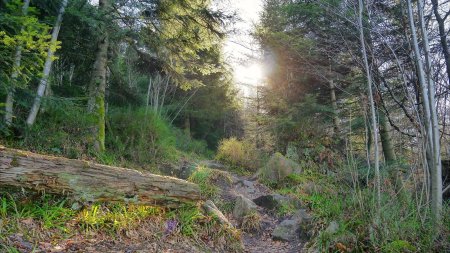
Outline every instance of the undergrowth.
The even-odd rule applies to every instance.
[[[315,222],[314,232],[315,238],[310,242],[309,246],[317,249],[321,252],[416,252],[439,252],[450,247],[450,210],[448,203],[444,208],[442,226],[437,228],[432,226],[429,210],[418,199],[411,189],[399,191],[392,178],[385,178],[382,187],[382,209],[377,211],[374,191],[373,187],[365,185],[362,179],[352,180],[351,174],[344,170],[355,168],[343,168],[341,174],[351,176],[343,177],[338,175],[329,176],[307,170],[302,174],[293,174],[278,183],[269,185],[281,194],[289,195],[297,198],[312,211]],[[337,230],[327,229],[332,222],[337,223]],[[406,181],[403,187],[409,187]],[[379,220],[375,218],[379,213]]]
[[[1,192],[0,199],[0,252],[19,252],[15,245],[16,241],[25,242],[36,249],[42,241],[64,240],[75,234],[81,234],[88,238],[101,234],[108,236],[113,240],[126,236],[133,230],[137,230],[143,225],[147,231],[153,226],[155,238],[164,238],[169,236],[189,238],[200,247],[208,248],[212,246],[230,252],[236,252],[241,250],[239,231],[221,225],[217,218],[204,214],[198,205],[187,205],[172,210],[159,207],[127,204],[94,204],[84,207],[78,211],[72,210],[69,201],[61,197],[50,195],[37,195],[24,197],[21,193],[10,194]],[[149,227],[147,223],[154,224]]]
[[[176,163],[187,156],[191,159],[203,159],[212,157],[212,151],[208,149],[206,142],[202,140],[197,140],[188,136],[181,130],[172,126],[160,116],[155,114],[151,111],[147,111],[143,108],[109,108],[106,123],[106,151],[102,153],[95,152],[90,145],[91,132],[89,127],[94,122],[85,111],[85,106],[79,101],[64,100],[57,103],[46,102],[45,109],[32,128],[23,127],[19,122],[17,128],[21,133],[15,135],[4,133],[0,136],[4,145],[20,149],[29,150],[37,153],[55,155],[75,159],[94,160],[103,164],[150,170],[156,172],[157,164],[168,163]]]

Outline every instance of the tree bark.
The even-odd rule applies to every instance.
[[[8,127],[12,125],[13,118],[14,112],[13,114],[14,103],[15,83],[17,80],[19,74],[19,70],[21,63],[22,52],[22,48],[19,44],[16,49],[13,68],[11,76],[12,84],[9,88],[7,94],[7,96],[5,106],[5,118],[4,116],[5,123]],[[30,2],[30,0],[24,0],[24,4],[22,8],[22,15],[25,16],[27,15]]]
[[[124,168],[101,165],[86,161],[69,159],[36,154],[24,151],[7,148],[0,146],[0,187],[17,187],[46,192],[66,195],[78,201],[87,202],[124,202],[171,207],[177,207],[185,203],[191,203],[202,199],[197,185],[180,179],[152,174]]]
[[[389,125],[385,114],[380,109],[379,111],[380,132],[380,138],[382,146],[383,152],[384,157],[387,164],[394,162],[396,160],[396,156],[394,150],[390,134],[390,125]]]
[[[439,129],[437,111],[435,97],[435,84],[433,79],[431,61],[430,50],[428,38],[428,33],[425,26],[424,9],[423,0],[418,0],[418,7],[420,29],[422,34],[423,40],[425,60],[425,70],[427,79],[428,91],[425,95],[428,96],[430,115],[430,124],[432,136],[431,140],[432,152],[432,162],[433,166],[430,172],[431,180],[431,206],[433,217],[438,223],[441,219],[442,203],[443,199],[442,198],[442,171],[440,139],[440,133]]]
[[[26,124],[31,127],[34,123],[39,110],[41,104],[41,100],[45,92],[47,87],[48,79],[51,69],[53,61],[54,51],[52,48],[48,48],[47,57],[44,66],[43,74],[40,81],[35,99],[31,110],[28,116]],[[68,2],[68,0],[62,0],[59,12],[52,32],[50,45],[55,45],[57,40],[61,25],[64,12]]]
[[[105,149],[105,103],[106,83],[107,61],[107,56],[109,43],[109,39],[106,27],[106,22],[104,19],[101,26],[102,34],[97,46],[96,59],[93,67],[92,78],[89,87],[89,91],[88,112],[93,116],[95,123],[92,130],[92,142],[94,149],[98,152],[103,152]],[[109,7],[109,0],[99,0],[99,12],[108,13]]]
[[[378,126],[376,117],[375,106],[372,89],[372,77],[368,60],[365,43],[364,29],[362,19],[363,21],[363,9],[364,5],[362,0],[359,0],[358,3],[359,10],[358,21],[359,36],[362,52],[364,62],[364,66],[366,73],[369,102],[371,114],[371,121],[373,132],[374,145],[375,175],[376,182],[377,202],[377,218],[379,218],[379,211],[381,207],[381,183],[379,167],[379,159],[378,136]]]

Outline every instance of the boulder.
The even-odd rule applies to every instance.
[[[251,200],[239,194],[236,198],[233,213],[234,218],[238,219],[236,220],[240,220],[245,216],[251,214],[251,213],[256,211],[257,207],[255,203]]]
[[[283,221],[278,225],[276,227],[273,231],[272,234],[272,238],[275,240],[288,241],[292,241],[296,239],[297,235],[297,231],[299,228],[299,222],[296,220],[292,219],[288,219]]]
[[[237,185],[243,188],[247,193],[252,194],[256,192],[256,191],[255,187],[254,182],[246,180],[241,180],[239,181],[238,181]]]
[[[272,195],[267,195],[261,196],[253,200],[254,203],[261,207],[265,208],[269,210],[275,210],[282,207],[284,205],[288,205],[296,208],[300,208],[300,201],[296,199],[278,194],[270,194]]]
[[[311,233],[312,217],[304,209],[300,209],[296,214],[294,214],[291,218],[283,220],[280,224],[276,226],[276,227],[272,233],[272,238],[275,240],[288,241],[292,241],[299,238],[303,241],[309,240],[311,237]]]
[[[257,176],[259,179],[266,180],[271,182],[276,183],[293,173],[301,173],[300,166],[295,162],[285,157],[279,153],[275,153],[269,160],[266,165],[257,172]]]
[[[176,175],[178,178],[186,180],[196,171],[197,167],[193,164],[187,163],[185,163],[181,165],[178,171],[178,174]]]
[[[269,210],[274,210],[280,207],[284,204],[288,204],[289,202],[289,198],[281,195],[279,194],[270,194],[272,195],[267,195],[261,196],[253,200],[253,201],[256,205],[260,206]]]
[[[184,180],[188,179],[193,172],[197,169],[196,165],[188,161],[183,161],[179,164],[163,164],[160,166],[158,168],[162,175],[170,176],[179,178]]]
[[[298,212],[293,215],[293,219],[296,219],[299,223],[299,228],[298,233],[300,240],[305,241],[306,241],[310,240],[313,234],[313,222],[311,215],[308,214],[305,209],[300,209]]]

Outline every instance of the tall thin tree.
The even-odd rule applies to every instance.
[[[40,80],[36,96],[31,110],[29,114],[26,122],[28,126],[32,126],[34,123],[40,107],[42,98],[44,94],[47,87],[48,80],[52,65],[53,61],[54,54],[55,48],[52,48],[52,46],[56,45],[57,40],[61,25],[64,12],[66,7],[68,3],[68,0],[62,0],[61,4],[54,27],[52,32],[50,46],[48,50],[46,60],[45,62],[42,76]]]
[[[368,91],[369,103],[371,115],[371,122],[373,131],[374,149],[374,158],[375,166],[374,165],[375,172],[376,182],[377,204],[377,214],[381,207],[381,183],[379,165],[379,159],[378,136],[378,127],[375,106],[372,89],[372,76],[368,60],[365,42],[364,28],[363,23],[363,14],[364,4],[362,0],[358,0],[358,24],[359,36],[361,47],[362,54],[367,81],[367,87]]]
[[[5,106],[5,115],[4,119],[7,126],[11,126],[13,119],[14,98],[15,88],[15,82],[17,82],[17,77],[18,79],[21,64],[22,52],[22,45],[17,45],[16,49],[13,66],[13,70],[11,75],[11,79],[12,85],[10,85],[7,95]],[[29,8],[30,0],[24,0],[24,3],[22,9],[22,15],[26,17]],[[23,30],[23,27],[20,29]]]

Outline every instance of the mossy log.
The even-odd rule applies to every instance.
[[[90,202],[123,202],[170,207],[177,207],[186,203],[191,203],[201,200],[199,187],[195,184],[176,178],[152,174],[124,168],[102,165],[87,161],[69,159],[37,154],[20,150],[6,148],[0,145],[0,187],[16,187],[57,194],[63,194],[83,203]]]

